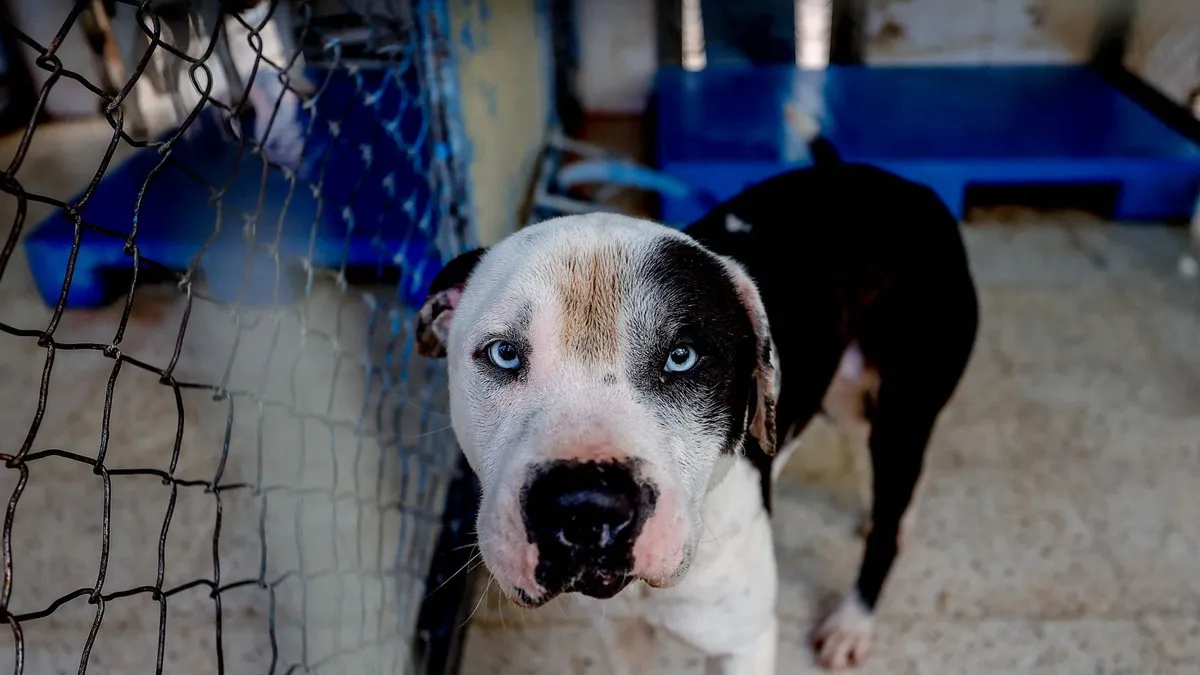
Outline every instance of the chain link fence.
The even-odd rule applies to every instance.
[[[3,498],[0,672],[388,673],[445,671],[460,623],[475,492],[449,431],[443,370],[415,356],[409,331],[416,304],[442,261],[472,245],[458,155],[444,8],[439,2],[76,2],[59,11],[57,32],[31,35],[18,20],[5,29],[42,75],[36,110],[24,130],[4,146],[1,211],[11,224],[0,255],[0,487]],[[44,107],[60,89],[92,97],[104,121],[48,125]],[[66,62],[58,48],[79,30],[92,37],[95,63]]]

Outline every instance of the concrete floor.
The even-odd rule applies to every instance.
[[[919,505],[916,529],[884,592],[872,654],[862,674],[1119,674],[1200,673],[1200,498],[1200,289],[1181,281],[1174,271],[1185,233],[1160,227],[1112,226],[1079,214],[979,213],[965,233],[982,300],[982,330],[973,361],[953,404],[945,411],[929,451],[929,485]],[[775,533],[782,577],[780,674],[817,673],[805,637],[836,594],[850,585],[856,572],[862,546],[854,533],[862,507],[860,484],[866,459],[819,421],[804,436],[779,485]],[[606,673],[598,641],[585,623],[552,606],[533,613],[502,605],[494,591],[482,597],[470,629],[464,675]],[[702,662],[682,645],[668,644],[662,662],[647,673],[702,673]]]
[[[1165,673],[1200,673],[1200,499],[1200,291],[1173,272],[1186,235],[1175,228],[1110,226],[1081,215],[1008,212],[983,213],[965,230],[983,301],[983,328],[973,363],[932,444],[929,487],[919,505],[917,529],[885,592],[874,653],[862,673]],[[300,312],[269,312],[260,327],[244,329],[227,387],[255,393],[235,400],[222,483],[255,479],[261,439],[265,484],[281,486],[273,502],[246,489],[223,492],[217,550],[222,583],[260,578],[281,580],[275,587],[277,672],[307,661],[315,672],[397,672],[404,657],[395,578],[381,572],[405,529],[394,511],[379,505],[404,498],[400,468],[380,461],[379,428],[351,434],[367,386],[361,364],[369,306],[320,278]],[[12,613],[53,612],[21,622],[25,673],[75,673],[99,615],[87,673],[153,672],[162,617],[148,593],[90,605],[85,595],[55,607],[55,598],[96,585],[102,565],[104,482],[78,461],[49,457],[31,462],[14,515]],[[861,511],[861,463],[829,427],[813,425],[778,488],[777,541],[784,581],[781,674],[814,671],[804,635],[857,571],[860,543],[853,534]],[[227,672],[264,672],[271,666],[270,592],[253,584],[221,593],[221,641],[217,641],[216,604],[205,586],[179,592],[166,602],[164,672],[216,673],[219,643]],[[587,626],[552,606],[534,614],[499,605],[493,593],[482,597],[468,637],[464,675],[604,673],[596,641]],[[99,448],[106,390],[115,362],[96,351],[58,351],[34,451],[57,448],[93,457]],[[104,593],[156,584],[159,539],[170,493],[156,477],[112,477]],[[164,468],[170,464],[178,422],[173,392],[154,375],[125,364],[113,392],[107,466]],[[41,129],[19,178],[26,190],[67,198],[88,181],[108,139],[102,126],[78,124]],[[218,500],[202,488],[180,490],[164,546],[164,589],[213,574]],[[18,450],[35,414],[47,351],[33,339],[0,334],[0,454]],[[220,464],[231,404],[199,391],[184,393],[185,423],[176,476],[211,481]],[[239,324],[229,314],[199,302],[190,321],[177,376],[209,384],[222,382]],[[120,350],[159,367],[170,360],[183,308],[176,296],[141,292]],[[0,281],[0,321],[19,328],[43,329],[51,312],[35,297],[20,247]],[[65,314],[55,337],[62,341],[111,341],[121,312],[116,308]],[[667,645],[657,673],[700,673],[700,660],[679,645]],[[19,471],[0,468],[0,499],[7,501],[22,481]],[[0,665],[13,663],[16,639],[0,629]],[[0,196],[0,236],[13,221],[15,201]],[[50,211],[33,205],[27,220],[33,224]],[[275,325],[284,341],[268,356]],[[13,150],[11,139],[0,146],[5,162]],[[444,419],[427,433],[447,435]]]

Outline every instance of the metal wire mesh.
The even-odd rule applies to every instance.
[[[0,253],[0,405],[0,487],[7,495],[2,535],[3,583],[0,588],[1,672],[411,672],[422,667],[414,644],[440,626],[417,628],[422,602],[438,602],[429,575],[451,482],[464,479],[445,415],[443,374],[435,364],[413,358],[410,302],[434,270],[422,258],[400,255],[422,241],[435,248],[433,260],[446,258],[469,244],[448,114],[439,97],[447,64],[439,3],[286,4],[184,3],[193,17],[207,15],[207,34],[188,42],[166,19],[179,3],[74,3],[51,40],[10,28],[47,76],[34,113],[0,179],[13,225]],[[78,175],[88,153],[74,146],[76,131],[48,128],[41,114],[51,92],[69,82],[86,89],[103,110],[108,138],[88,181],[66,187],[30,157],[57,157]],[[118,85],[94,84],[82,64],[64,63],[57,49],[85,21],[114,19],[135,16],[140,54]],[[50,309],[34,300],[19,248],[42,212],[68,224],[71,235],[61,287]],[[313,136],[361,118],[365,109],[384,132],[343,152],[361,161],[353,190],[330,197],[338,134],[318,149]],[[98,279],[120,296],[112,307],[74,311],[71,287],[93,248],[116,241],[123,261]],[[88,217],[115,172],[131,157],[153,160],[120,229]],[[176,217],[206,222],[212,233],[180,263],[147,255],[151,220]],[[182,120],[156,136],[152,119],[138,119],[134,94],[156,69],[174,104]],[[148,205],[173,170],[207,191],[205,207],[150,213]],[[180,158],[196,132],[231,151],[223,183]],[[243,52],[241,79],[219,92],[221,54]],[[303,228],[285,226],[294,197],[310,193],[316,205]],[[280,24],[297,45],[275,57],[264,50],[264,36]],[[262,185],[248,209],[233,187],[249,170]],[[318,106],[335,74],[351,85],[337,106]],[[293,113],[291,157],[269,142]],[[247,252],[236,265],[212,266],[232,240]],[[355,202],[372,189],[382,196],[369,223]],[[410,166],[371,173],[380,157],[403,158]],[[352,238],[367,230],[369,247],[352,257]],[[395,109],[377,103],[382,87],[392,87]],[[345,241],[328,255],[330,222]],[[413,134],[396,121],[401,114],[419,117]],[[208,119],[219,120],[220,130],[194,131]],[[313,87],[303,92],[296,73],[308,73]],[[361,76],[371,69],[384,77],[375,85]]]

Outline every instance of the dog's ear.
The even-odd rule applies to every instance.
[[[431,283],[427,298],[418,314],[415,333],[418,354],[432,358],[440,358],[445,356],[451,322],[453,315],[468,279],[478,263],[486,252],[487,248],[480,248],[459,255],[451,260],[440,270]]]
[[[721,257],[734,283],[737,292],[750,318],[756,341],[756,363],[754,373],[754,386],[747,428],[748,433],[755,438],[763,452],[770,456],[776,453],[776,401],[779,386],[778,371],[778,358],[771,335],[767,314],[756,285],[746,270],[737,262],[729,258]]]

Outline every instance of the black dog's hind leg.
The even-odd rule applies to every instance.
[[[878,365],[880,387],[875,406],[868,412],[871,429],[868,443],[872,465],[872,489],[871,523],[858,580],[837,609],[822,625],[814,637],[821,664],[834,669],[862,663],[871,638],[874,611],[884,585],[903,544],[905,522],[922,475],[926,450],[937,419],[958,385],[973,349],[977,327],[977,308],[972,284],[962,284],[962,295],[944,295],[946,302],[933,308],[926,303],[898,303],[892,309],[904,307],[908,310],[905,322],[897,320],[897,315],[885,316],[862,338],[866,356]]]
[[[924,453],[941,405],[912,399],[916,394],[902,382],[883,375],[878,404],[874,411],[869,442],[873,471],[873,499],[870,530],[867,536],[862,566],[854,588],[844,597],[840,606],[823,623],[813,638],[820,662],[824,667],[838,669],[860,664],[864,660],[872,634],[874,609],[885,581],[899,552],[902,519],[910,507],[922,470]]]

